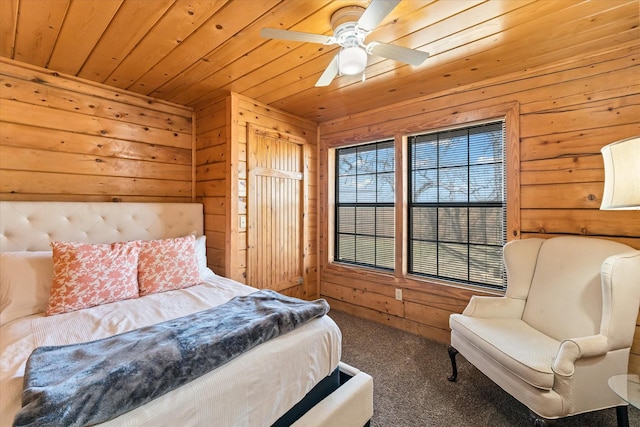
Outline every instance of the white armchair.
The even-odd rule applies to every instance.
[[[633,340],[640,301],[640,252],[624,244],[602,239],[566,236],[547,239],[528,239],[509,242],[504,248],[504,259],[507,271],[508,284],[505,297],[472,297],[463,313],[450,315],[451,343],[449,350],[453,371],[450,381],[455,381],[457,374],[455,357],[458,352],[494,382],[530,409],[536,419],[535,425],[546,425],[549,420],[617,406],[618,425],[628,425],[627,405],[608,388],[607,379],[614,375],[627,373],[630,350]]]

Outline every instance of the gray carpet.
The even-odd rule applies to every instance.
[[[502,390],[458,354],[458,380],[453,384],[445,378],[452,373],[446,345],[341,312],[332,310],[330,314],[342,330],[343,338],[342,361],[370,374],[374,381],[374,415],[371,423],[372,427],[483,426],[509,427],[533,425],[527,408]],[[615,408],[601,411],[564,418],[557,423],[558,427],[617,427]],[[630,427],[640,427],[640,410],[629,407]]]

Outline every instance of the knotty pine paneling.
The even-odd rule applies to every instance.
[[[366,269],[329,263],[328,213],[330,209],[328,181],[328,148],[376,140],[423,131],[460,122],[477,120],[476,111],[511,102],[517,103],[519,115],[519,168],[520,188],[508,197],[519,197],[520,238],[562,235],[586,235],[616,240],[640,249],[640,211],[600,211],[604,174],[600,148],[609,143],[640,134],[640,87],[637,77],[640,72],[640,44],[632,42],[586,56],[572,58],[516,74],[481,81],[421,98],[320,124],[319,182],[320,244],[320,292],[335,308],[444,342],[449,341],[448,314],[463,310],[472,294],[483,295],[481,291],[431,282],[401,274],[385,274]],[[637,326],[629,370],[640,372],[640,326]],[[395,288],[403,289],[404,302],[394,300]]]
[[[187,108],[60,74],[44,69],[5,59],[0,60],[0,199],[6,200],[117,201],[138,201],[189,202],[193,200],[192,133],[192,110]]]
[[[416,67],[374,56],[369,57],[365,84],[360,84],[360,76],[338,76],[328,87],[318,88],[313,85],[338,51],[337,47],[260,37],[260,28],[270,27],[330,35],[332,14],[344,5],[368,7],[370,0],[337,1],[333,0],[80,0],[1,0],[0,5],[0,56],[48,68],[149,96],[192,107],[213,101],[231,91],[317,122],[321,122],[496,77],[639,40],[638,0],[576,0],[556,1],[530,0],[402,1],[383,19],[369,39],[430,52],[428,60]]]
[[[247,248],[247,230],[240,227],[240,217],[247,219],[247,194],[247,128],[249,124],[302,138],[308,141],[304,148],[306,157],[305,174],[308,185],[306,207],[306,230],[303,244],[304,256],[304,283],[285,290],[283,293],[303,298],[315,298],[319,295],[317,235],[317,209],[318,205],[317,188],[317,124],[232,93],[196,107],[196,178],[196,193],[197,201],[204,203],[207,246],[210,266],[218,273],[244,283],[246,278]]]
[[[229,101],[228,97],[223,97],[195,111],[196,117],[196,200],[203,204],[205,216],[204,221],[205,234],[207,238],[207,254],[209,267],[217,274],[229,277],[225,258],[229,255],[228,244],[228,213],[230,205],[227,190],[229,171],[229,160],[230,120]]]

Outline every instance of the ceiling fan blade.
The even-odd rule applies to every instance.
[[[401,0],[372,0],[370,4],[359,19],[357,24],[360,29],[367,31],[371,31],[380,24],[380,23],[398,4]]]
[[[338,55],[335,55],[334,57],[325,70],[318,80],[315,85],[317,87],[321,87],[328,86],[332,81],[338,73],[339,69],[338,68]]]
[[[333,37],[329,36],[303,32],[285,30],[270,28],[263,28],[260,32],[261,37],[266,38],[289,40],[295,41],[316,43],[325,44],[331,44],[335,43],[335,39]]]
[[[375,55],[390,59],[410,64],[416,66],[423,63],[429,55],[429,53],[404,47],[378,42],[373,42],[369,45],[374,45],[369,49],[368,47],[367,51]]]

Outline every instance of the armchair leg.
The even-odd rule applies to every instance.
[[[548,427],[555,426],[557,425],[556,420],[551,420],[544,418],[541,417],[532,411],[530,409],[529,411],[530,414],[533,419],[533,426],[536,427]]]
[[[616,406],[617,422],[617,426],[620,427],[629,427],[628,409],[627,405]]]
[[[455,358],[458,353],[458,352],[453,346],[449,345],[448,348],[448,353],[451,361],[452,367],[452,375],[447,378],[448,380],[452,382],[456,381],[457,377],[457,366]]]
[[[617,427],[629,427],[628,410],[628,406],[626,405],[616,406],[617,422]],[[530,410],[530,414],[534,421],[533,423],[534,427],[543,427],[552,426],[556,425],[556,421],[543,418],[539,416]]]
[[[540,418],[536,418],[534,421],[534,427],[551,427],[556,425],[556,423],[550,420],[548,420]]]

